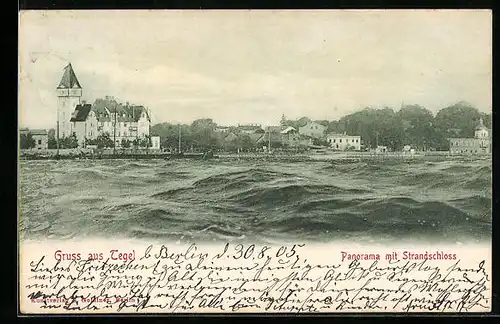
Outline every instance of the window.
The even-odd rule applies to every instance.
[[[42,144],[42,140],[39,139],[38,141],[38,145],[41,145]]]
[[[360,140],[356,139],[356,143],[358,143],[358,141]]]
[[[354,143],[354,139],[352,139],[352,143]]]
[[[342,139],[339,139],[339,143],[342,143]]]
[[[336,139],[333,139],[333,143],[336,143]]]

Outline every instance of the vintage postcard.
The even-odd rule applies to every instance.
[[[270,313],[338,313],[491,312],[492,146],[492,13],[484,10],[165,11],[69,11],[20,11],[19,16],[19,149],[18,180],[19,314]]]

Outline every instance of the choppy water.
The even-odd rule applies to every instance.
[[[417,162],[385,161],[364,163],[330,162],[296,163],[190,161],[186,160],[170,161],[159,160],[137,161],[113,160],[81,161],[21,161],[19,175],[19,223],[21,238],[32,238],[117,237],[189,241],[194,240],[308,240],[327,241],[339,239],[378,240],[434,239],[439,241],[466,242],[489,239],[491,232],[491,160],[460,162]]]

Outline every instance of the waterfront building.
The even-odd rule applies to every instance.
[[[299,134],[309,136],[315,138],[324,138],[327,128],[327,127],[323,125],[313,121],[309,121],[305,126],[299,127]]]
[[[338,150],[342,151],[347,150],[352,150],[357,151],[361,150],[361,136],[355,136],[343,134],[332,133],[327,135],[327,142],[334,150]]]
[[[449,138],[450,148],[450,153],[455,154],[484,154],[491,153],[491,135],[490,131],[483,123],[483,119],[481,118],[475,130],[474,137],[472,138]]]
[[[62,138],[71,136],[72,132],[70,119],[76,106],[80,104],[83,90],[70,63],[64,68],[63,76],[56,90],[58,98],[57,115],[57,135]]]
[[[137,139],[141,139],[149,136],[151,119],[148,110],[142,105],[119,104],[113,97],[107,96],[103,99],[96,99],[93,104],[89,104],[81,99],[83,90],[70,63],[65,69],[63,76],[57,90],[59,100],[58,111],[59,138],[68,137],[74,135],[77,139],[80,147],[86,146],[86,140],[95,140],[100,135],[106,133],[115,141],[117,147],[121,147],[122,139],[131,142]]]
[[[31,134],[32,137],[36,145],[32,148],[36,150],[41,150],[48,149],[48,133],[46,130],[42,129],[29,129],[25,128],[27,129],[21,129],[20,131],[20,135],[26,135]]]

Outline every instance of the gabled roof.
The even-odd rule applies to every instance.
[[[79,122],[84,121],[86,120],[88,115],[91,110],[92,106],[91,104],[82,104],[84,105],[78,104],[80,105],[77,105],[70,120],[72,122]]]
[[[149,121],[151,119],[147,110],[144,106],[128,105],[123,105],[117,102],[113,99],[105,99],[96,99],[93,105],[92,109],[96,114],[97,119],[100,121],[110,121],[110,115],[116,111],[117,115],[116,122],[137,122],[140,118],[144,111]]]
[[[57,88],[60,89],[72,89],[76,88],[77,89],[81,89],[81,87],[73,69],[71,63],[69,63],[64,69],[64,73],[59,85]]]

